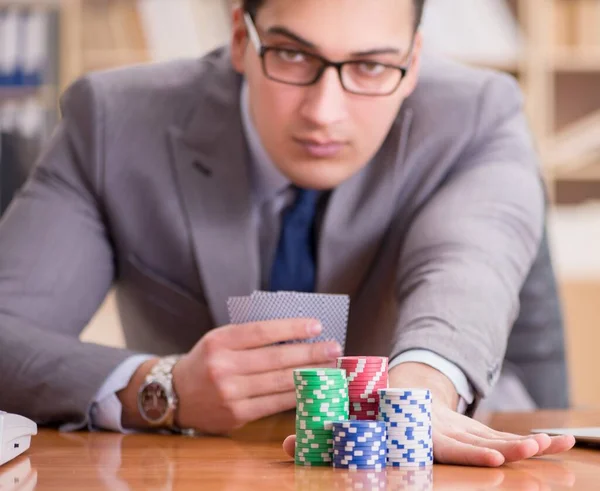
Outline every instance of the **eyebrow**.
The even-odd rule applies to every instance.
[[[277,35],[281,35],[289,38],[308,48],[316,50],[317,49],[316,45],[296,34],[284,27],[278,26],[273,26],[267,30],[267,34]],[[350,57],[354,57],[369,56],[385,54],[393,54],[402,55],[403,53],[400,49],[393,47],[384,47],[363,51],[350,53]]]

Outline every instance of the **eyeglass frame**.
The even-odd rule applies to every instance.
[[[342,88],[346,91],[353,94],[372,97],[386,97],[395,93],[401,85],[412,65],[412,60],[414,44],[414,38],[409,52],[410,54],[410,60],[407,65],[403,66],[376,62],[373,63],[400,71],[401,76],[396,86],[391,91],[384,93],[377,93],[359,92],[349,89],[345,86],[342,74],[342,70],[345,65],[351,65],[366,62],[358,60],[348,60],[341,62],[334,62],[322,56],[299,49],[289,50],[307,55],[321,62],[322,66],[318,71],[315,77],[312,81],[305,83],[288,82],[272,77],[268,72],[266,66],[265,57],[267,52],[284,49],[273,46],[264,45],[261,40],[254,22],[250,13],[246,11],[244,17],[247,33],[261,60],[262,69],[265,76],[271,80],[288,85],[304,87],[314,85],[320,80],[327,69],[331,67],[335,68],[339,78]]]

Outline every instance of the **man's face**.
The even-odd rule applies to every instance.
[[[267,78],[262,69],[260,56],[248,38],[241,10],[237,10],[234,16],[232,55],[234,67],[245,75],[249,88],[250,112],[263,144],[280,171],[298,186],[316,189],[332,189],[362,169],[376,153],[386,137],[403,101],[414,89],[418,75],[420,48],[420,36],[416,38],[411,59],[409,51],[412,45],[414,19],[413,0],[266,0],[256,15],[255,23],[262,45],[285,48],[286,61],[298,59],[295,50],[319,55],[335,62],[354,60],[404,66],[412,59],[411,69],[393,95],[380,96],[358,95],[345,91],[335,68],[328,68],[317,83],[309,86],[287,85]],[[362,67],[368,69],[373,65],[368,63]]]

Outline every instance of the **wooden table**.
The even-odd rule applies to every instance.
[[[294,429],[293,416],[288,413],[248,426],[230,438],[194,438],[143,434],[129,435],[84,432],[67,434],[44,429],[33,439],[31,448],[26,454],[0,470],[0,490],[97,490],[247,490],[376,489],[369,479],[381,484],[379,489],[458,490],[545,490],[574,489],[579,491],[600,489],[600,450],[577,448],[558,456],[534,459],[493,469],[472,468],[436,465],[432,469],[423,471],[407,471],[391,469],[377,473],[340,471],[327,468],[308,469],[295,466],[281,449],[281,440]],[[486,422],[501,430],[524,433],[535,427],[600,425],[600,411],[590,412],[545,412],[493,416]]]

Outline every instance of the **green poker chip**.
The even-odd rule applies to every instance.
[[[332,461],[323,462],[317,461],[300,461],[296,460],[295,464],[299,466],[312,467],[331,467],[332,465]]]
[[[338,368],[300,368],[293,371],[294,375],[303,376],[311,376],[332,375],[330,374],[346,376],[346,370]]]

